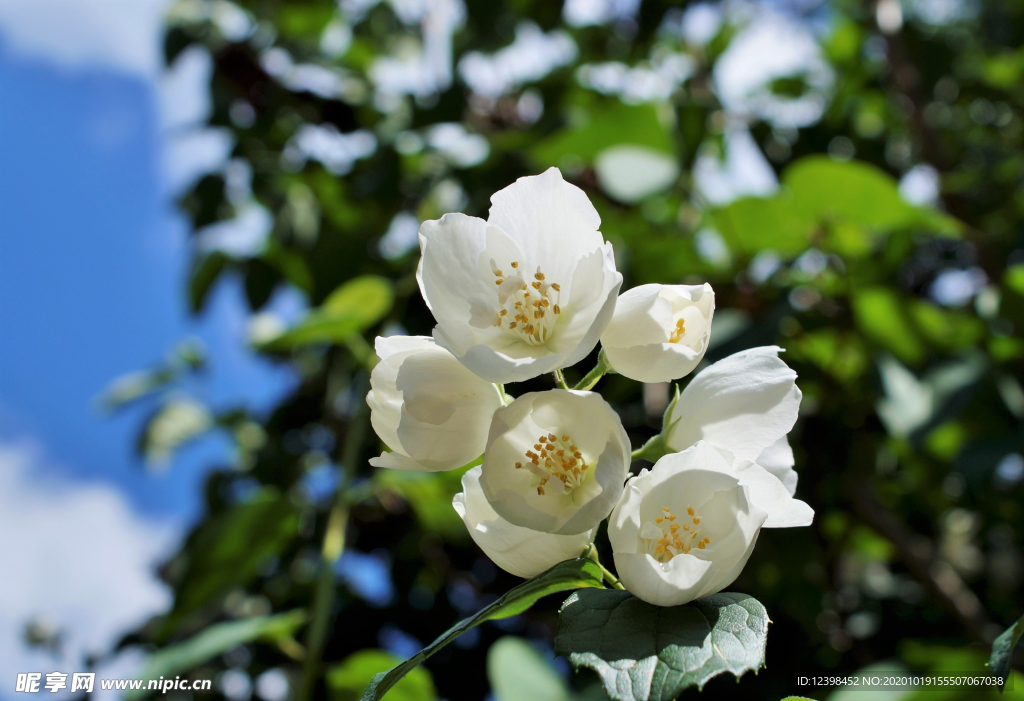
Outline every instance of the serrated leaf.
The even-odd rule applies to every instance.
[[[401,658],[382,650],[366,649],[353,654],[329,670],[325,676],[325,680],[333,701],[356,701],[367,685],[377,673],[388,670],[401,662]],[[387,696],[387,701],[433,701],[437,696],[431,673],[425,668],[417,667],[396,683]]]
[[[463,633],[486,621],[511,617],[528,609],[540,599],[548,595],[568,590],[603,586],[601,571],[591,559],[577,558],[559,563],[548,570],[510,590],[496,601],[473,616],[461,621],[444,633],[428,646],[412,657],[388,671],[376,674],[359,701],[378,701],[407,673]]]
[[[368,275],[355,278],[344,284],[328,296],[320,307],[309,314],[306,319],[291,329],[274,338],[262,343],[260,347],[265,350],[278,351],[305,346],[345,342],[352,335],[361,333],[384,317],[392,307],[394,295],[390,282],[382,277]]]
[[[306,620],[305,611],[297,610],[271,616],[262,616],[216,624],[189,639],[161,649],[153,655],[137,678],[145,680],[154,680],[162,677],[171,678],[195,668],[214,657],[242,644],[260,640],[274,641],[293,634]],[[127,701],[144,698],[149,695],[149,689],[131,690],[126,696]]]
[[[992,645],[992,650],[989,665],[993,675],[999,677],[1001,689],[1010,673],[1010,664],[1014,650],[1024,634],[1024,616],[1013,625],[996,638]]]
[[[751,596],[737,593],[719,593],[682,606],[660,607],[649,604],[622,590],[583,590],[575,593],[562,605],[555,645],[555,653],[566,655],[574,666],[592,668],[601,678],[609,698],[615,701],[669,701],[691,686],[702,688],[710,678],[726,672],[739,676],[749,670],[756,671],[763,665],[769,619],[765,608]]]
[[[188,615],[201,608],[231,587],[245,585],[257,572],[266,559],[279,553],[298,533],[299,515],[297,509],[287,497],[267,488],[246,503],[235,506],[209,520],[186,543],[187,567],[177,590],[175,605],[164,624],[163,631],[168,634]]]

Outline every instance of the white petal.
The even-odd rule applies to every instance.
[[[426,221],[421,225],[419,235],[422,255],[417,272],[417,278],[422,296],[452,346],[451,351],[458,357],[470,346],[477,342],[477,335],[469,325],[470,315],[470,297],[494,295],[493,275],[488,279],[479,274],[480,258],[485,249],[487,224],[484,220],[457,213],[450,213],[437,220]]]
[[[376,337],[374,345],[376,355],[382,360],[386,360],[393,355],[412,351],[427,350],[434,347],[434,343],[430,337],[420,336],[393,335],[385,337],[381,336]]]
[[[551,390],[525,394],[493,414],[482,470],[481,487],[495,511],[513,524],[545,532],[572,535],[591,530],[607,517],[618,500],[629,470],[630,456],[629,440],[618,416],[598,393]],[[564,494],[558,489],[545,488],[545,494],[538,493],[539,477],[526,468],[516,469],[516,462],[527,463],[526,450],[538,452],[534,446],[539,437],[550,433],[570,436],[590,465],[587,479],[573,491]]]
[[[754,461],[767,448],[789,432],[797,419],[801,393],[795,382],[797,374],[778,357],[779,347],[760,347],[737,353],[715,363],[699,373],[684,390],[673,413],[674,428],[670,432],[668,442],[673,450],[681,451],[702,439],[714,446],[732,452],[737,459]]]
[[[798,481],[798,475],[794,469],[795,459],[787,437],[784,436],[764,450],[755,462],[767,470],[782,482],[791,496],[795,494]]]
[[[374,467],[420,472],[434,472],[439,470],[433,469],[397,452],[389,452],[385,451],[378,457],[369,459],[369,464]]]
[[[690,373],[700,363],[708,347],[711,322],[714,310],[714,294],[710,285],[676,286],[650,284],[631,289],[619,297],[613,318],[602,337],[602,344],[608,359],[615,371],[631,379],[648,383],[672,381]],[[685,332],[672,343],[677,318],[683,320]]]
[[[646,284],[627,290],[618,297],[612,322],[606,330],[601,339],[605,346],[609,345],[623,347],[653,343],[666,343],[670,337],[665,328],[672,324],[672,310],[670,301],[659,296],[662,286],[658,284]]]
[[[745,461],[736,466],[742,483],[747,487],[751,501],[767,512],[768,516],[762,527],[767,528],[784,528],[806,526],[812,524],[814,512],[805,502],[793,498],[781,481],[758,464]]]
[[[600,217],[585,193],[577,187],[564,181],[558,168],[551,168],[539,175],[524,177],[492,196],[488,223],[501,229],[520,245],[524,253],[534,265],[544,265],[544,272],[556,280],[560,278],[568,282],[564,275],[571,274],[571,268],[564,268],[558,263],[563,262],[574,264],[577,260],[602,246],[604,242],[599,232]]]
[[[609,362],[616,372],[636,381],[648,383],[667,382],[683,377],[693,371],[703,358],[704,353],[676,344],[660,343],[647,345],[637,345],[629,347],[620,347],[602,344]]]
[[[484,553],[501,568],[515,575],[526,578],[535,576],[561,561],[581,555],[594,536],[592,531],[570,536],[564,536],[540,532],[514,525],[503,519],[491,508],[479,484],[481,470],[479,466],[471,469],[462,477],[463,491],[454,497],[453,506],[465,522],[471,536]]]
[[[491,415],[502,403],[500,394],[495,386],[476,376],[460,364],[455,357],[426,338],[391,337],[377,340],[377,349],[382,359],[371,372],[371,390],[366,397],[371,410],[371,424],[382,441],[395,452],[382,455],[373,464],[389,468],[431,471],[455,469],[473,460],[483,452]]]
[[[628,591],[638,598],[651,604],[659,606],[672,606],[685,604],[700,596],[708,581],[714,576],[715,570],[711,561],[703,560],[691,555],[680,555],[675,557],[665,566],[646,553],[624,553],[614,552],[614,562],[618,576]]]
[[[750,498],[750,489],[742,484],[733,463],[707,443],[701,441],[685,451],[663,456],[651,470],[630,479],[609,521],[608,534],[613,548],[618,576],[634,595],[654,605],[678,605],[721,590],[736,578],[750,556],[760,528],[769,515]],[[666,563],[661,563],[649,554],[651,544],[640,537],[639,523],[663,515],[662,507],[667,507],[685,523],[686,509],[691,505],[695,508],[694,527],[711,537],[708,547],[677,554]]]

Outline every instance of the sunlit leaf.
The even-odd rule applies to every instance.
[[[880,287],[861,289],[852,299],[854,314],[858,326],[865,336],[909,364],[918,364],[924,359],[926,351],[921,339],[916,335],[905,312],[904,304],[894,290]]]
[[[276,351],[305,346],[345,342],[351,335],[361,333],[384,317],[392,307],[394,295],[390,282],[380,277],[368,275],[354,278],[330,294],[319,308],[313,311],[298,325],[261,345],[261,349]]]
[[[600,184],[607,194],[621,202],[632,204],[640,201],[671,186],[679,176],[679,169],[674,157],[661,151],[647,147],[627,144],[620,144],[604,149],[596,156],[594,165]]]
[[[900,196],[896,180],[880,169],[863,161],[839,162],[823,156],[808,156],[794,163],[783,174],[783,183],[792,191],[794,207],[804,216],[814,221],[851,221],[880,229],[889,230],[912,226],[927,227],[941,233],[956,233],[961,227],[956,221],[940,213],[923,209],[910,204]]]
[[[528,642],[521,638],[506,636],[493,643],[488,651],[487,660],[487,673],[490,684],[497,701],[570,701],[571,692],[548,660],[544,659]]]
[[[376,674],[389,670],[402,662],[400,658],[382,650],[366,649],[350,655],[342,663],[331,668],[326,674],[326,682],[333,701],[357,701],[364,690]],[[385,696],[386,701],[432,701],[437,697],[430,671],[420,666],[411,670],[394,685]]]
[[[732,249],[752,254],[764,249],[769,249],[785,254],[794,254],[806,250],[811,232],[811,220],[803,216],[784,195],[778,198],[766,199],[749,197],[737,200],[724,207],[714,210],[712,216],[717,229]]]

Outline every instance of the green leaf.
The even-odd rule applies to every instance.
[[[824,156],[809,156],[797,161],[784,172],[783,181],[792,192],[794,208],[811,221],[852,221],[883,230],[890,230],[912,226],[922,226],[945,234],[957,234],[961,228],[959,222],[939,212],[917,207],[905,201],[900,195],[896,181],[881,169],[863,162],[838,162]]]
[[[785,195],[775,199],[745,198],[737,200],[722,208],[716,210],[711,214],[716,227],[732,250],[753,254],[764,249],[771,249],[781,253],[797,254],[806,249],[811,231],[811,220],[801,215],[800,211],[794,208]]]
[[[567,156],[574,156],[589,162],[607,147],[620,144],[628,144],[645,147],[668,154],[674,153],[672,142],[660,119],[656,108],[651,105],[626,105],[616,99],[597,103],[589,108],[577,107],[575,125],[535,145],[531,150],[531,154],[540,166],[556,165]]]
[[[278,268],[282,275],[294,285],[308,294],[312,293],[314,286],[313,277],[305,260],[299,253],[280,244],[274,239],[269,239],[267,248],[263,255],[264,259]]]
[[[170,678],[186,672],[239,645],[257,640],[274,641],[293,634],[306,620],[306,614],[301,609],[271,616],[262,616],[221,623],[211,626],[200,633],[184,641],[161,649],[150,658],[145,668],[136,679],[153,680],[161,677]],[[148,689],[128,691],[126,699],[130,700],[143,698],[150,694]]]
[[[854,315],[860,330],[869,338],[888,350],[908,364],[917,364],[923,360],[926,352],[923,343],[914,332],[905,312],[905,306],[897,294],[888,288],[876,287],[860,290],[852,300]]]
[[[396,492],[410,504],[420,525],[424,530],[439,534],[449,541],[465,541],[469,537],[464,523],[452,506],[453,497],[462,490],[461,479],[469,469],[482,461],[482,456],[465,466],[453,470],[430,473],[396,470],[378,470],[374,477],[375,487]]]
[[[411,670],[463,633],[486,621],[510,617],[529,609],[540,598],[566,590],[592,587],[599,588],[603,587],[601,570],[593,561],[587,558],[576,558],[558,564],[543,573],[519,585],[473,616],[459,622],[414,656],[387,672],[375,675],[361,697],[361,701],[377,701],[404,676]]]
[[[204,308],[210,292],[231,259],[220,251],[215,251],[204,256],[198,257],[194,260],[188,283],[188,298],[190,311],[194,314],[200,313]]]
[[[1010,665],[1013,652],[1024,633],[1024,616],[1013,625],[996,638],[992,645],[992,651],[989,663],[992,673],[1000,679],[1000,688],[1004,685],[1010,672]]]
[[[722,593],[700,599],[684,606],[660,607],[646,603],[623,590],[584,591],[571,595],[562,606],[555,644],[556,653],[568,656],[574,667],[590,667],[602,678],[607,695],[614,701],[669,701],[691,686],[701,688],[711,678],[726,671],[738,676],[749,670],[756,671],[763,665],[769,619],[764,607],[751,596],[735,593]]]
[[[569,701],[571,693],[550,662],[542,657],[537,650],[522,638],[507,636],[495,642],[487,652],[487,677],[497,701]]]
[[[361,693],[377,673],[384,672],[401,663],[401,659],[383,650],[367,649],[350,655],[340,664],[330,669],[326,675],[326,682],[334,701],[357,701]],[[433,701],[437,696],[430,671],[418,666],[396,683],[387,694],[387,701]]]
[[[191,536],[186,546],[187,562],[185,573],[179,585],[174,608],[165,622],[163,629],[167,634],[185,617],[208,603],[231,587],[244,585],[257,573],[260,566],[270,557],[281,552],[297,535],[300,515],[289,498],[268,487],[246,503],[235,506],[209,520]]]
[[[390,311],[393,304],[394,294],[390,282],[382,277],[367,275],[352,279],[330,294],[319,308],[310,313],[304,321],[284,333],[261,344],[263,350],[278,351],[312,345],[342,343],[352,335],[361,333],[378,322]]]

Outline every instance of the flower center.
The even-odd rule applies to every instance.
[[[494,326],[506,328],[530,345],[540,345],[546,343],[554,327],[555,317],[561,313],[559,284],[546,281],[544,274],[539,265],[529,284],[519,269],[520,265],[517,261],[511,262],[512,271],[507,277],[492,258],[490,265],[495,278],[499,305],[495,315]]]
[[[676,321],[675,329],[670,336],[669,343],[677,343],[685,333],[685,324],[684,319],[681,318]]]
[[[704,550],[711,541],[709,536],[699,537],[699,527],[701,519],[689,505],[686,510],[691,522],[680,522],[668,507],[662,507],[663,513],[652,522],[645,523],[640,535],[648,542],[648,550],[653,546],[653,555],[659,562],[666,563],[678,554],[688,554],[693,547]]]
[[[540,478],[536,493],[542,496],[546,493],[545,486],[551,479],[555,479],[554,486],[557,493],[567,494],[580,486],[586,478],[589,467],[578,448],[567,433],[562,435],[548,434],[539,437],[532,450],[526,450],[525,455],[529,462],[525,463],[515,462],[515,469],[526,468]]]

